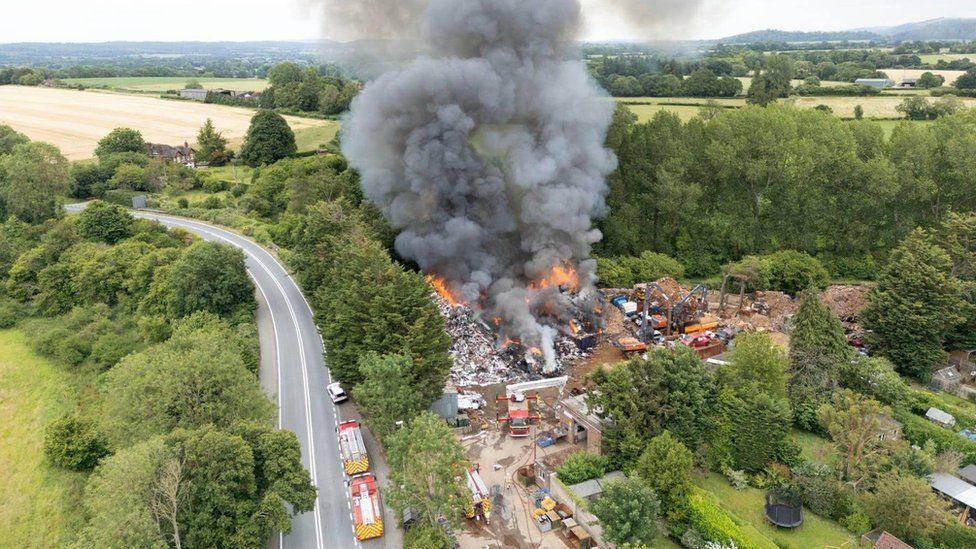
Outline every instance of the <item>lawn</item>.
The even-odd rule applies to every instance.
[[[163,92],[182,89],[189,80],[196,80],[206,89],[216,89],[220,88],[237,91],[261,91],[268,86],[267,80],[252,78],[245,79],[227,78],[160,77],[117,77],[113,78],[81,78],[65,79],[64,82],[68,84],[78,84],[88,87],[93,87],[142,92]]]
[[[47,465],[43,455],[43,429],[48,422],[71,409],[76,399],[76,378],[48,361],[36,355],[27,347],[24,334],[18,330],[1,330],[0,335],[0,422],[0,535],[0,547],[64,547],[70,540],[70,536],[83,524],[83,513],[80,502],[85,478],[82,474],[64,472]]]
[[[834,453],[834,449],[830,441],[818,435],[798,430],[793,430],[793,440],[801,447],[801,455],[807,460],[817,464],[827,464]]]
[[[927,126],[932,124],[935,122],[930,120],[918,121],[910,121],[904,119],[900,120],[878,120],[873,122],[881,126],[885,133],[885,137],[890,137],[896,127],[903,123],[910,123],[910,124]]]
[[[962,54],[940,53],[938,54],[923,54],[919,56],[923,63],[928,64],[935,64],[942,60],[949,62],[957,60],[968,59],[976,61],[976,54]]]
[[[779,547],[786,549],[808,549],[846,547],[856,547],[855,539],[846,529],[831,521],[822,518],[805,509],[804,516],[804,525],[792,531],[774,527],[767,522],[764,515],[764,492],[751,487],[740,491],[734,489],[725,478],[715,473],[705,475],[695,475],[693,480],[696,485],[710,492],[716,496],[725,510],[741,523],[750,524],[756,531]]]

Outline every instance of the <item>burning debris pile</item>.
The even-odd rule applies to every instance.
[[[451,355],[454,363],[451,374],[452,382],[459,387],[482,386],[547,376],[561,375],[567,369],[568,363],[586,356],[586,352],[582,350],[580,340],[583,334],[578,337],[562,334],[557,335],[554,341],[555,367],[551,369],[542,359],[541,350],[523,347],[515,341],[507,340],[499,342],[495,331],[483,320],[478,312],[436,292],[434,297],[452,340]]]

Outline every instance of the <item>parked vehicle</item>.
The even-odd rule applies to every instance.
[[[350,481],[350,491],[353,504],[354,524],[356,538],[361,541],[381,537],[383,533],[382,508],[380,502],[380,496],[375,477],[370,473],[364,473],[353,477]]]
[[[348,399],[348,395],[346,393],[342,388],[339,382],[335,382],[327,385],[327,390],[331,399],[333,403],[338,404],[344,402]]]
[[[343,462],[344,469],[347,474],[351,476],[367,472],[370,466],[368,454],[365,447],[359,423],[355,421],[347,421],[339,424],[337,429],[339,441],[340,452]]]

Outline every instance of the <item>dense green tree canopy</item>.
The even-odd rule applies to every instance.
[[[54,146],[39,142],[32,142],[15,146],[11,153],[0,156],[0,212],[4,217],[13,216],[30,223],[37,223],[58,215],[60,199],[69,193],[71,186],[70,168],[68,162]]]
[[[592,512],[600,521],[606,540],[616,544],[632,544],[651,547],[658,533],[658,515],[660,504],[654,490],[640,479],[628,479],[623,481],[612,482],[605,487],[600,497],[592,506]]]
[[[28,137],[18,132],[9,126],[0,123],[0,155],[10,154],[16,146],[30,142]]]
[[[287,122],[282,116],[272,111],[262,110],[253,117],[240,153],[240,158],[250,166],[255,167],[267,164],[271,164],[293,154],[297,151],[294,134]]]
[[[130,235],[133,220],[130,214],[120,206],[100,201],[92,201],[77,218],[78,233],[82,236],[91,240],[114,244]]]
[[[146,144],[140,132],[129,128],[117,128],[100,140],[95,151],[96,156],[100,158],[104,158],[112,154],[121,153],[132,153],[147,154]]]
[[[170,297],[169,302],[169,313],[172,318],[177,319],[199,311],[208,311],[220,315],[226,315],[236,311],[243,307],[250,309],[254,304],[254,290],[251,282],[246,273],[243,252],[226,245],[210,242],[196,242],[172,266],[169,278]]]

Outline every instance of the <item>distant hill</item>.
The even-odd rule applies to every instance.
[[[976,19],[957,19],[941,18],[926,21],[910,23],[896,26],[853,29],[841,31],[819,31],[811,32],[775,30],[774,29],[755,31],[724,38],[718,41],[727,44],[739,44],[763,42],[826,42],[849,41],[880,41],[891,42],[941,40],[976,40]]]

